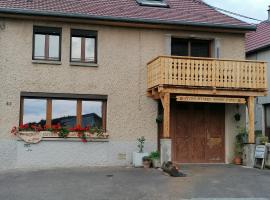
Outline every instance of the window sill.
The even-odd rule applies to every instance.
[[[99,67],[99,65],[95,63],[90,63],[76,62],[70,62],[70,66],[74,66],[89,67]]]
[[[44,64],[57,65],[61,65],[62,64],[61,61],[56,61],[42,60],[32,60],[32,63],[35,64]]]
[[[54,141],[58,142],[56,141],[71,142],[82,142],[80,138],[53,138],[45,137],[40,141]],[[95,138],[91,139],[87,139],[87,144],[88,142],[90,143],[94,142],[99,143],[105,143],[109,142],[109,138],[105,139],[102,139]],[[19,141],[25,142],[25,141],[19,138],[16,140]],[[30,144],[32,144],[31,142]]]
[[[57,133],[49,131],[42,131],[38,132],[32,131],[18,131],[16,134],[18,142],[19,141],[23,141],[30,144],[36,144],[42,141],[61,141],[78,142],[82,142],[82,139],[78,137],[78,132],[69,132],[68,136],[65,138],[59,137]],[[105,133],[104,134],[106,135],[98,136],[97,137],[97,133],[93,134],[90,134],[88,131],[86,134],[85,132],[87,142],[108,142],[109,140],[109,135]],[[88,136],[91,135],[91,137]]]

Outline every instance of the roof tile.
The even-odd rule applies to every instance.
[[[61,0],[0,0],[0,11],[7,9],[11,10],[14,9],[28,11],[57,13],[68,14],[79,14],[89,16],[109,17],[118,18],[146,20],[154,20],[162,22],[184,22],[201,25],[206,24],[225,26],[248,27],[251,25],[217,11],[206,4],[201,0],[166,0],[170,7],[169,8],[151,7],[141,6],[134,0]]]
[[[246,34],[246,50],[247,54],[249,52],[256,51],[256,50],[264,47],[270,45],[270,21],[265,21],[257,25],[257,30],[253,32],[250,32]]]

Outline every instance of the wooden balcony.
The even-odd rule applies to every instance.
[[[147,67],[148,73],[148,88],[147,93],[149,97],[156,99],[160,99],[163,107],[163,138],[171,138],[170,127],[170,118],[171,100],[185,102],[225,103],[242,104],[246,104],[248,109],[249,123],[248,129],[249,143],[255,143],[254,118],[254,110],[255,102],[254,100],[256,96],[265,96],[267,93],[267,62],[255,61],[225,60],[206,58],[183,57],[167,56],[159,56],[148,63]]]
[[[267,87],[267,63],[260,61],[250,61],[246,60],[242,61],[238,60],[226,60],[207,58],[184,57],[166,56],[160,56],[147,63],[148,79],[148,92],[152,93],[157,89],[161,91],[161,88],[166,88],[171,90],[170,93],[174,93],[172,89],[180,89],[177,93],[196,94],[203,94],[207,95],[212,94],[218,95],[243,96],[262,96],[266,95]]]

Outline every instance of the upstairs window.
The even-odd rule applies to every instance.
[[[61,32],[62,32],[61,28],[45,27],[38,26],[34,26],[33,33],[33,54],[32,59],[35,60],[43,60],[56,61],[60,61],[61,59],[61,52],[60,54],[61,48]]]
[[[141,6],[145,6],[160,7],[169,7],[169,6],[166,2],[165,0],[136,0],[138,4],[139,3]]]
[[[71,29],[71,62],[91,63],[97,63],[97,32],[95,31],[73,29],[72,31]]]
[[[171,45],[171,54],[174,56],[183,56],[202,57],[211,57],[211,41],[209,40],[190,39],[175,38],[172,38]]]

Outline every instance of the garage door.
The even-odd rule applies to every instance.
[[[177,102],[172,104],[171,111],[171,126],[173,147],[173,160],[178,163],[224,163],[225,159],[225,105],[223,104],[192,103],[181,103]]]

